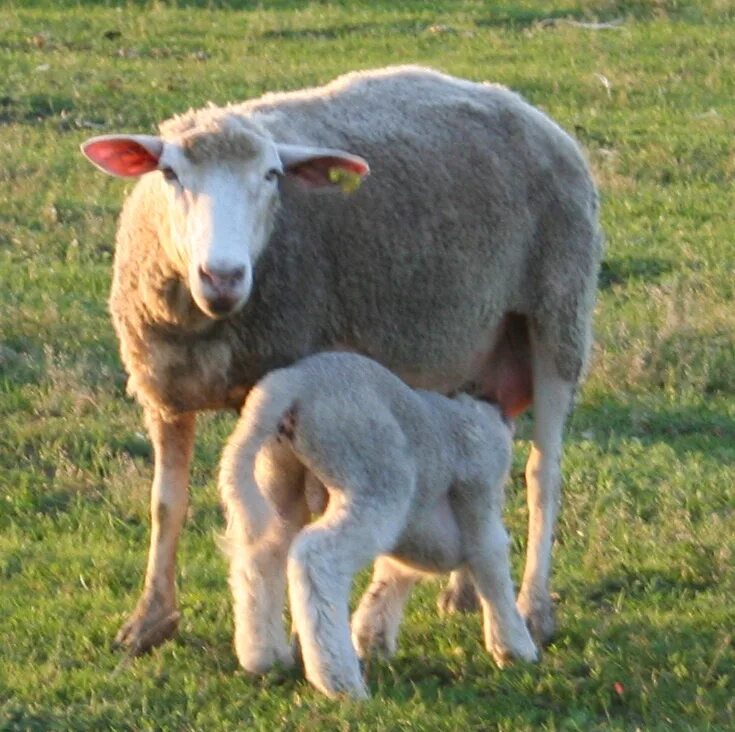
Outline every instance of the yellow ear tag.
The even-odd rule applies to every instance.
[[[351,194],[362,184],[362,176],[355,172],[339,167],[333,167],[329,169],[328,175],[330,182],[339,185],[344,194]]]

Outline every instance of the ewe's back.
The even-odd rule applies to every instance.
[[[522,114],[531,109],[518,95],[499,85],[468,81],[416,66],[398,66],[382,69],[348,73],[321,87],[278,93],[268,93],[259,98],[231,106],[229,110],[254,117],[278,138],[283,134],[318,135],[323,139],[331,139],[333,134],[351,134],[362,140],[381,142],[395,135],[435,137],[437,127],[448,125],[451,131],[473,120],[486,130],[488,119],[515,108]],[[539,119],[554,124],[539,114]]]
[[[357,348],[396,369],[420,371],[427,366],[446,375],[446,384],[462,382],[479,347],[489,348],[502,315],[511,311],[532,315],[546,261],[558,262],[572,279],[593,280],[599,254],[596,248],[596,193],[577,145],[553,122],[504,87],[465,81],[417,67],[398,67],[345,75],[323,87],[262,97],[227,109],[254,118],[280,142],[337,147],[362,155],[370,162],[371,175],[353,197],[309,194],[294,186],[283,186],[280,223],[261,264],[261,272],[283,269],[286,259],[300,259],[291,269],[313,268],[314,260],[325,264],[304,278],[299,296],[308,308],[309,289],[316,288],[336,331],[336,343]],[[436,381],[418,379],[415,383],[444,388]],[[555,232],[550,242],[543,233]]]

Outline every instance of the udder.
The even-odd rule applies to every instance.
[[[436,371],[415,371],[404,369],[398,369],[399,376],[412,387],[434,391],[450,395],[462,391],[498,404],[506,416],[514,417],[526,410],[531,405],[533,397],[532,362],[527,317],[516,313],[510,313],[503,318],[498,328],[489,336],[486,343],[479,343],[476,351],[467,355],[452,366]]]
[[[532,404],[533,396],[532,363],[527,317],[519,314],[512,313],[505,316],[497,333],[494,344],[487,354],[481,355],[478,373],[473,382],[474,389],[477,395],[498,404],[507,416],[514,417],[526,410]]]

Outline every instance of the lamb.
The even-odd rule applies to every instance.
[[[549,582],[553,530],[560,494],[560,465],[563,426],[588,353],[601,244],[596,190],[578,145],[549,118],[504,87],[470,82],[418,67],[391,67],[345,75],[322,87],[263,97],[223,108],[210,106],[164,122],[158,135],[113,135],[90,139],[82,147],[88,158],[108,174],[141,178],[126,201],[118,230],[110,307],[132,393],[141,401],[156,455],[151,500],[152,531],[144,591],[136,609],[117,637],[136,654],[170,637],[176,630],[175,554],[186,511],[188,475],[198,410],[240,408],[251,387],[267,372],[322,350],[351,350],[370,356],[414,386],[447,393],[461,389],[493,399],[510,415],[534,405],[533,443],[526,470],[529,511],[527,562],[517,604],[538,641],[547,640],[554,628]],[[345,196],[331,175],[336,169],[363,179],[362,187]],[[452,585],[458,592],[470,584],[465,572]]]
[[[258,673],[273,660],[292,663],[281,616],[287,572],[292,618],[300,644],[307,679],[326,695],[368,696],[350,636],[348,609],[350,584],[355,572],[381,554],[381,564],[406,577],[399,596],[364,596],[352,633],[363,656],[370,652],[373,617],[391,617],[386,643],[394,647],[402,607],[417,569],[435,572],[466,566],[477,587],[483,608],[486,646],[501,667],[513,659],[536,661],[538,652],[516,607],[508,559],[508,539],[502,521],[503,484],[511,462],[511,429],[497,407],[461,395],[453,400],[433,392],[413,391],[382,366],[357,354],[323,353],[270,373],[251,390],[236,428],[223,454],[219,483],[228,518],[230,577],[236,608],[236,649],[242,667]],[[315,504],[322,517],[304,528],[314,503],[304,486],[323,486],[328,498]]]

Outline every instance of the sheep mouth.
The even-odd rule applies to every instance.
[[[220,295],[213,298],[205,298],[197,299],[197,304],[204,314],[213,319],[219,320],[235,314],[243,307],[246,298],[238,297],[234,296]]]

